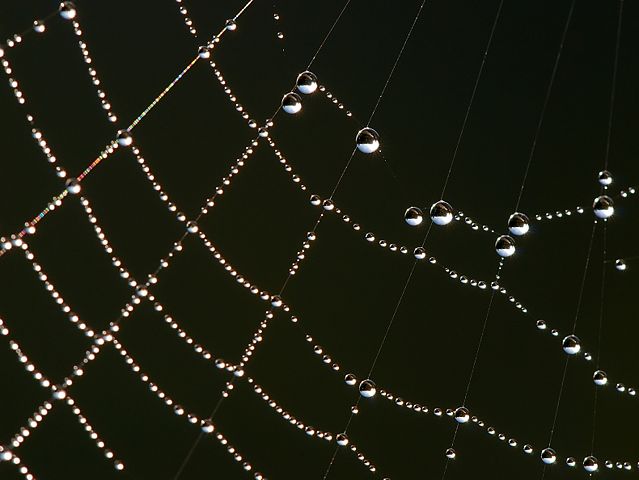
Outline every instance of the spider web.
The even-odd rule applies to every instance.
[[[326,375],[326,383],[353,371],[361,372],[357,376],[358,382],[365,378],[370,365],[368,359],[350,359],[348,367],[337,362],[343,355],[333,357],[319,342],[327,336],[312,337],[306,326],[317,322],[306,322],[310,314],[297,311],[293,305],[298,302],[289,301],[285,287],[295,288],[298,272],[304,271],[304,265],[312,260],[317,240],[314,238],[320,235],[319,226],[321,222],[323,228],[334,228],[336,231],[345,226],[357,234],[357,240],[346,247],[357,253],[366,242],[375,244],[396,255],[388,255],[383,261],[395,262],[394,257],[409,256],[419,244],[418,240],[404,246],[402,237],[397,240],[380,238],[379,234],[368,231],[358,223],[360,217],[355,212],[340,210],[341,201],[334,199],[332,204],[324,203],[331,191],[336,192],[340,182],[328,188],[328,192],[311,213],[283,202],[274,209],[281,217],[302,220],[296,224],[306,225],[298,230],[296,226],[294,239],[277,239],[282,251],[269,254],[274,270],[282,264],[280,257],[286,257],[289,265],[288,272],[279,272],[272,277],[259,271],[265,269],[272,270],[263,265],[259,270],[253,270],[248,266],[255,263],[254,259],[261,255],[260,249],[248,255],[249,260],[237,256],[238,268],[223,256],[231,243],[237,242],[237,232],[225,236],[223,234],[214,242],[207,233],[217,225],[224,231],[224,221],[230,222],[242,206],[242,198],[250,194],[254,196],[261,183],[266,183],[270,188],[263,188],[265,196],[272,185],[277,185],[277,188],[288,188],[297,199],[307,199],[313,193],[294,169],[286,154],[288,148],[280,147],[280,137],[288,136],[285,128],[295,128],[290,124],[290,119],[281,119],[285,128],[279,130],[279,116],[276,116],[276,126],[269,128],[266,136],[258,135],[257,129],[248,130],[250,133],[246,146],[238,152],[236,161],[231,164],[225,176],[217,187],[203,196],[207,198],[200,209],[179,207],[193,198],[177,201],[156,181],[155,173],[151,169],[152,161],[146,162],[144,142],[138,140],[145,137],[142,129],[139,138],[134,129],[138,126],[136,122],[131,129],[134,137],[133,145],[127,148],[108,143],[103,156],[95,163],[96,172],[108,168],[109,164],[119,162],[116,169],[106,178],[117,179],[128,178],[130,175],[142,175],[156,191],[161,201],[173,217],[177,218],[178,228],[163,230],[163,233],[174,234],[176,241],[170,248],[168,245],[156,245],[150,240],[161,235],[154,231],[143,242],[143,251],[130,251],[128,255],[120,253],[120,244],[116,249],[110,241],[110,228],[103,228],[102,218],[94,213],[93,205],[88,194],[85,194],[85,180],[83,179],[82,190],[78,195],[79,203],[63,189],[62,195],[56,198],[42,217],[42,225],[35,224],[37,234],[31,240],[32,233],[26,230],[16,232],[12,240],[7,236],[3,261],[19,262],[12,257],[20,257],[21,253],[31,263],[38,279],[55,302],[60,306],[64,318],[94,344],[86,351],[84,359],[78,363],[77,354],[56,363],[58,367],[63,366],[68,359],[73,368],[65,368],[60,372],[48,373],[55,365],[40,368],[41,362],[33,360],[38,354],[21,346],[12,333],[14,326],[11,318],[5,314],[3,326],[7,328],[2,332],[7,338],[10,348],[29,373],[39,372],[36,377],[52,397],[30,407],[35,412],[23,423],[9,442],[4,443],[3,451],[6,462],[12,464],[27,479],[32,473],[27,462],[20,458],[20,450],[27,447],[30,441],[29,437],[38,430],[40,423],[46,424],[48,416],[58,411],[67,408],[88,434],[89,437],[116,470],[124,470],[124,474],[129,474],[126,467],[126,450],[120,450],[103,438],[109,434],[98,433],[109,429],[103,426],[94,430],[90,415],[84,416],[84,402],[78,400],[72,391],[92,376],[90,371],[92,363],[104,355],[113,355],[114,352],[121,357],[134,373],[136,378],[147,386],[159,399],[161,405],[188,426],[190,423],[195,433],[200,429],[198,441],[214,441],[223,445],[227,455],[232,458],[254,478],[269,477],[268,463],[262,462],[261,464],[244,455],[241,450],[235,450],[233,439],[224,436],[225,431],[217,422],[218,409],[227,402],[224,398],[236,396],[235,390],[248,387],[247,392],[257,394],[257,399],[262,401],[261,408],[273,410],[272,415],[294,425],[296,438],[305,434],[314,441],[333,446],[338,433],[344,430],[342,421],[332,420],[330,430],[319,421],[307,425],[306,415],[289,413],[284,406],[271,399],[271,390],[257,384],[264,377],[258,374],[259,366],[255,365],[256,374],[248,373],[254,365],[251,360],[264,339],[271,335],[288,335],[286,346],[306,340],[307,348],[313,352],[330,374],[318,373],[318,375]],[[112,287],[111,281],[105,281],[103,289],[120,288],[116,294],[125,299],[126,304],[117,320],[105,315],[100,328],[100,320],[91,321],[76,315],[75,302],[66,303],[62,293],[47,275],[46,262],[40,263],[38,251],[43,245],[37,243],[37,239],[47,227],[47,222],[54,222],[56,217],[64,215],[65,210],[83,210],[99,241],[121,277],[128,283],[128,288]],[[177,396],[174,397],[172,388],[164,387],[164,382],[156,380],[146,362],[138,360],[138,355],[126,348],[129,343],[123,339],[124,333],[120,334],[119,327],[127,323],[140,323],[139,310],[146,308],[145,316],[163,319],[173,333],[171,341],[148,336],[150,331],[159,327],[145,324],[140,335],[142,340],[152,340],[156,349],[164,344],[162,342],[175,342],[175,336],[189,352],[198,356],[210,367],[228,371],[229,379],[219,393],[219,402],[211,404],[209,397],[195,409],[183,405]],[[216,285],[235,283],[239,285],[221,294],[221,287],[218,287],[218,295],[234,305],[245,304],[249,312],[242,312],[255,318],[258,312],[266,307],[266,314],[260,313],[264,318],[257,330],[249,335],[249,343],[239,351],[244,350],[244,354],[238,357],[236,346],[246,345],[246,336],[237,332],[236,345],[224,345],[230,357],[239,358],[235,361],[226,361],[208,350],[215,351],[212,345],[216,345],[215,336],[206,341],[201,336],[207,334],[201,328],[198,334],[191,334],[184,322],[197,329],[197,323],[185,319],[197,314],[198,309],[186,307],[184,315],[174,314],[174,309],[179,308],[180,287],[184,294],[190,291],[193,298],[205,296],[208,293],[202,288],[199,295],[193,295],[194,285],[180,286],[180,282],[186,282],[192,268],[203,268],[200,264],[204,257],[196,257],[199,260],[177,264],[187,251],[199,249],[200,254],[206,253],[211,264],[218,263],[222,268],[218,270],[230,277],[229,280],[220,278]],[[512,304],[515,310],[528,317],[529,322],[534,323],[538,319],[530,314],[521,299],[511,296],[511,293],[504,289],[492,288],[491,282],[498,281],[488,274],[483,278],[474,278],[443,263],[428,254],[422,263],[429,265],[429,258],[440,276],[437,281],[441,281],[441,272],[457,281],[454,288],[459,288],[458,283],[475,287],[478,294],[483,292],[484,305],[490,299],[502,296]],[[417,398],[403,399],[387,391],[381,383],[378,385],[379,395],[404,412],[414,413],[416,416],[434,413],[434,417],[441,417],[441,422],[450,422],[451,410],[465,403],[457,397],[457,402],[446,406],[450,409],[415,404]],[[243,128],[251,129],[250,121],[252,119],[232,90],[224,92],[224,88],[233,88],[230,81],[227,83],[217,60],[216,53],[234,30],[221,30],[218,36],[222,41],[211,50],[212,64],[209,65],[212,79],[216,81],[242,119],[237,122],[248,125]],[[31,112],[28,98],[30,95],[26,87],[22,93],[22,84],[12,85],[21,94],[16,95],[19,104],[24,97],[26,112],[35,113],[35,120],[32,123],[32,136],[56,171],[82,171],[86,165],[82,162],[73,169],[61,159],[52,160],[51,152],[46,151],[50,144],[44,143],[49,136],[37,126],[41,112]],[[57,12],[45,20],[48,29],[50,23],[61,22],[60,28],[75,30],[76,41],[82,42],[78,46],[84,51],[84,61],[91,77],[99,83],[100,73],[96,72],[81,23],[63,22],[57,18]],[[358,461],[360,469],[381,476],[390,475],[392,472],[379,472],[373,456],[360,452],[356,435],[349,435],[349,444],[342,448]],[[355,120],[346,107],[322,85],[317,93],[328,100],[327,105],[340,115],[340,121],[348,122],[343,126],[355,131],[363,125]],[[466,225],[469,230],[478,230],[474,235],[481,238],[489,238],[488,245],[493,241],[496,230],[482,225],[458,210],[455,216],[461,225]],[[19,44],[30,41],[47,42],[31,38],[34,32],[24,36],[22,41],[13,40],[17,45],[5,49],[4,67],[9,79],[19,78],[19,69],[13,67],[10,48],[25,48]],[[571,208],[550,213],[542,213],[530,217],[550,220],[568,219],[570,217],[584,214],[584,209]],[[273,324],[281,319],[287,320],[292,318],[296,334],[271,331],[276,328]],[[173,284],[162,291],[164,268],[171,272],[173,268],[181,267],[183,271],[173,274]],[[115,105],[111,108],[108,92],[95,84],[99,91],[105,91],[103,109],[108,116],[117,116]],[[91,170],[87,172],[86,188],[104,182]],[[284,176],[278,176],[261,164],[276,161],[283,170]],[[521,450],[525,442],[516,440],[510,434],[497,432],[496,437],[502,435],[504,440],[512,440],[512,447]],[[197,63],[207,63],[197,55],[184,72],[184,77],[179,75],[175,84],[196,71],[190,72],[191,67]],[[481,417],[473,419],[473,423],[484,430],[492,428]],[[235,192],[237,176],[236,204],[228,203],[224,210],[226,198],[229,192]],[[634,194],[633,187],[627,188],[618,193],[617,201]],[[243,185],[239,183],[244,175],[249,175],[249,171],[257,170],[251,182]],[[158,97],[158,103],[170,100],[178,90],[168,91],[166,97]],[[129,224],[127,230],[129,235],[139,227],[135,221]],[[113,181],[107,181],[110,186],[109,200],[114,200]],[[122,165],[126,160],[129,164],[137,164],[138,172]],[[291,294],[292,299],[303,294],[301,286]],[[197,232],[193,226],[188,233],[188,221],[197,221]],[[128,258],[136,257],[136,268],[130,268]],[[149,269],[143,266],[148,259],[154,265],[149,276]],[[213,213],[221,210],[218,223],[211,219]],[[398,274],[393,284],[401,284],[404,273]],[[327,218],[336,218],[330,227],[324,227]],[[207,419],[213,417],[212,424],[217,425],[212,433]],[[634,397],[634,390],[625,387],[623,392]],[[337,249],[345,246],[340,243],[323,248]],[[78,17],[74,21],[82,21],[82,8],[78,7]],[[539,443],[544,441],[534,442],[536,451],[546,446]],[[193,23],[186,11],[181,12],[187,22]],[[86,299],[92,289],[88,287],[83,295],[77,295]],[[76,345],[86,345],[86,341],[75,338]],[[67,386],[62,386],[65,381],[53,381],[66,375]],[[393,172],[385,171],[385,178],[392,178]],[[275,285],[268,292],[262,285]],[[329,237],[344,235],[340,232],[333,235],[329,229]],[[72,211],[69,215],[81,215],[82,212]],[[182,465],[188,465],[189,456],[187,455]],[[145,117],[141,117],[139,125],[144,126]],[[351,161],[344,166],[344,170],[351,168]],[[51,334],[57,334],[58,327],[53,327]],[[366,408],[358,398],[356,405]],[[247,13],[251,7],[251,2],[245,5]],[[377,255],[371,256],[371,261],[377,261]],[[254,304],[245,299],[252,296]],[[201,376],[209,374],[202,368]],[[334,272],[329,278],[344,272]],[[124,198],[123,204],[126,206],[130,203]],[[204,43],[200,38],[195,45]],[[282,178],[287,178],[291,182],[283,182]],[[56,225],[49,228],[50,235]],[[172,303],[169,309],[164,302]],[[587,250],[592,251],[592,242]],[[120,124],[119,119],[111,123]],[[185,367],[181,371],[187,371],[190,367]],[[147,226],[142,227],[149,234]],[[303,98],[306,109],[307,99]],[[229,195],[229,203],[234,199]],[[469,265],[476,267],[475,261]],[[14,267],[24,269],[24,265]],[[551,325],[546,330],[551,333]],[[63,346],[71,352],[67,344]],[[46,471],[38,474],[46,476]],[[201,169],[194,173],[202,174]],[[277,219],[272,218],[276,226]],[[364,271],[361,265],[359,271]],[[80,374],[78,368],[84,371]],[[177,476],[183,472],[179,470]]]

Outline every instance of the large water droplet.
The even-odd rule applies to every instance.
[[[296,86],[299,91],[304,94],[310,94],[316,91],[317,87],[318,87],[316,75],[309,71],[304,71],[298,75],[296,82]]]
[[[291,114],[295,114],[299,112],[302,108],[301,97],[300,99],[299,95],[293,92],[288,92],[282,99],[282,108],[286,113]]]
[[[609,171],[605,170],[603,170],[598,173],[598,180],[601,185],[606,186],[610,185],[613,181],[613,179],[612,175]]]
[[[495,248],[498,255],[504,258],[512,256],[515,252],[515,243],[513,238],[507,235],[501,235],[497,240],[495,244]]]
[[[65,1],[60,4],[59,9],[59,13],[62,18],[66,20],[70,20],[74,18],[77,14],[75,6],[73,2],[69,1]]]
[[[602,370],[598,370],[594,372],[593,376],[593,380],[595,384],[599,386],[603,386],[607,384],[608,380],[607,378],[607,374],[603,371]]]
[[[117,144],[123,147],[127,147],[131,145],[133,141],[133,139],[131,135],[128,130],[120,130],[117,134]]]
[[[553,464],[555,463],[557,459],[557,455],[555,451],[551,448],[546,448],[542,450],[541,455],[542,462],[546,464]]]
[[[526,215],[522,213],[516,212],[510,216],[508,223],[508,228],[511,234],[518,236],[525,235],[529,230],[529,219]]]
[[[570,355],[574,355],[578,353],[581,349],[580,341],[578,337],[574,335],[568,335],[563,339],[562,343],[562,347],[565,352]]]
[[[75,178],[69,178],[65,183],[67,191],[71,194],[76,194],[80,193],[81,189],[81,186],[79,181]]]
[[[421,224],[423,220],[423,215],[421,210],[417,207],[410,207],[405,211],[404,218],[406,223],[411,226],[417,226]]]
[[[452,221],[453,217],[453,209],[450,204],[442,200],[440,200],[432,205],[429,212],[432,220],[434,224],[441,225],[447,225]]]
[[[376,393],[376,386],[374,382],[370,379],[366,379],[361,382],[359,386],[359,390],[362,397],[369,398],[373,397]]]
[[[609,196],[603,195],[596,198],[593,203],[593,208],[595,216],[602,219],[606,219],[610,217],[614,214],[614,202]]]
[[[457,422],[463,424],[463,423],[467,423],[470,419],[470,415],[468,409],[464,407],[458,407],[455,411],[454,415]]]
[[[210,53],[210,49],[209,48],[205,46],[201,46],[198,50],[198,54],[199,58],[204,59],[209,59],[211,55]]]
[[[586,456],[583,461],[583,465],[584,469],[588,472],[593,472],[598,470],[598,460],[593,456]]]
[[[356,140],[357,147],[361,152],[369,154],[374,152],[380,147],[379,137],[378,133],[372,128],[367,127],[362,129],[357,133]]]

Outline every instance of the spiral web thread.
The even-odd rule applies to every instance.
[[[29,359],[28,355],[12,336],[8,324],[0,318],[0,332],[19,361],[51,395],[51,399],[34,408],[34,412],[9,441],[0,440],[0,461],[12,463],[27,480],[36,476],[19,456],[19,449],[50,412],[60,404],[67,405],[89,436],[117,470],[125,470],[125,461],[109,447],[89,421],[71,394],[72,386],[84,376],[84,369],[100,355],[106,345],[112,345],[136,375],[171,411],[199,429],[197,440],[173,478],[179,478],[197,444],[205,438],[212,438],[223,446],[231,457],[254,479],[267,479],[266,474],[256,470],[254,465],[232,446],[213,421],[221,403],[232,394],[234,382],[247,382],[258,397],[281,418],[304,434],[319,441],[334,443],[348,451],[374,475],[379,475],[376,467],[345,434],[328,432],[307,424],[280,405],[245,370],[276,312],[285,312],[302,332],[308,344],[324,366],[342,376],[340,365],[332,359],[304,328],[302,319],[284,299],[287,284],[299,269],[316,239],[315,229],[327,215],[339,215],[345,224],[358,235],[363,228],[333,201],[333,196],[354,155],[348,161],[330,196],[323,200],[316,195],[311,196],[312,204],[319,207],[320,211],[288,270],[288,275],[277,294],[271,294],[250,282],[228,262],[197,224],[215,205],[215,199],[231,185],[233,179],[249,162],[259,142],[265,142],[273,151],[293,183],[304,193],[307,189],[279,149],[266,124],[259,127],[257,136],[246,146],[221,183],[192,220],[178,213],[177,220],[183,224],[185,231],[146,279],[135,279],[115,252],[92,210],[90,201],[83,193],[77,196],[103,247],[122,277],[127,279],[132,291],[130,299],[122,309],[120,316],[103,331],[98,331],[79,318],[47,276],[27,242],[38,223],[61,207],[73,193],[73,185],[65,189],[19,231],[3,239],[0,255],[22,253],[31,264],[39,280],[72,324],[92,340],[93,344],[62,381],[54,382]],[[216,357],[181,328],[151,291],[159,283],[158,275],[184,250],[182,242],[189,234],[198,238],[224,270],[251,294],[259,297],[268,307],[264,318],[250,340],[239,363],[232,364]],[[182,340],[204,359],[232,375],[210,414],[204,417],[190,412],[154,382],[117,337],[120,325],[144,302],[150,302]],[[156,180],[136,143],[130,145],[115,139],[103,148],[97,158],[75,178],[78,186],[119,148],[131,148],[139,166],[170,212],[180,211]],[[491,305],[496,295],[503,296],[521,314],[532,319],[537,318],[498,282],[502,261],[495,280],[475,280],[439,263],[435,257],[428,257],[423,263],[439,269],[447,276],[488,292]],[[16,80],[8,56],[29,35],[57,17],[56,10],[29,29],[9,39],[0,52],[3,69],[19,104],[26,108],[28,103]],[[125,130],[130,133],[188,72],[199,61],[208,61],[216,44],[230,28],[228,24],[207,44],[211,54],[199,53]],[[78,43],[108,119],[115,124],[117,117],[102,90],[82,33],[78,14],[69,20],[78,38]],[[455,418],[455,409],[430,408],[403,398],[377,386],[381,397],[417,414],[432,414],[443,419]],[[58,177],[65,177],[66,171],[57,161],[32,115],[26,113],[33,135]],[[413,249],[376,238],[375,233],[367,232],[363,239],[400,255],[418,251],[424,244]],[[210,66],[218,82],[251,129],[250,117],[232,94],[216,64],[210,59]],[[519,443],[504,432],[499,434],[482,419],[473,415],[471,423],[517,448]],[[535,215],[534,220],[554,220],[584,213],[583,207]],[[475,230],[491,234],[497,233],[492,228],[481,224],[457,210],[454,219]],[[198,39],[197,30],[182,0],[175,0],[191,35]],[[319,91],[349,117],[362,126],[335,96],[320,85]],[[309,64],[308,69],[350,4],[347,0]],[[635,195],[635,189],[630,187],[619,192],[618,197],[624,198]],[[538,323],[538,328],[548,331],[551,337],[558,337],[560,332]],[[232,20],[236,22],[254,1],[249,0]],[[634,397],[635,389],[625,387],[620,392]],[[624,469],[632,469],[632,462],[623,462]],[[349,386],[357,382],[347,375]],[[382,100],[383,90],[373,111]],[[280,112],[279,106],[272,117]],[[617,61],[615,56],[615,79]]]

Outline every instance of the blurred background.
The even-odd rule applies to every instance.
[[[371,123],[381,136],[381,154],[356,153],[335,195],[334,202],[363,227],[356,233],[335,215],[328,215],[316,230],[317,238],[283,297],[300,318],[299,326],[278,312],[246,369],[281,406],[306,423],[335,434],[343,430],[359,394],[341,380],[343,373],[366,377],[413,263],[412,255],[401,256],[362,240],[365,232],[411,248],[421,243],[429,223],[409,228],[402,217],[407,206],[429,207],[440,196],[499,1],[428,0]],[[596,178],[604,163],[619,2],[580,2],[576,5],[520,207],[528,216],[583,206],[585,214],[535,223],[503,267],[501,283],[530,310],[526,317],[499,294],[495,297],[466,406],[489,425],[519,443],[515,449],[471,424],[461,426],[454,442],[458,457],[448,465],[446,479],[539,479],[543,469],[538,453],[548,443],[565,362],[560,340],[572,330],[592,228],[592,202],[601,190]],[[348,118],[320,92],[303,96],[303,109],[296,115],[277,114],[270,135],[308,189],[300,192],[264,142],[199,225],[219,250],[250,281],[276,293],[319,211],[307,201],[312,193],[329,197],[353,149],[355,135],[371,113],[421,2],[352,1],[311,68],[321,83],[354,114]],[[77,1],[78,18],[105,92],[119,118],[115,124],[106,121],[69,22],[53,17],[42,35],[29,34],[18,48],[5,50],[32,112],[60,163],[74,176],[83,170],[120,128],[126,127],[245,3],[184,0],[199,36],[191,37],[175,2]],[[516,202],[570,4],[568,0],[506,1],[445,195],[449,204],[503,234]],[[40,479],[173,479],[200,431],[170,411],[108,346],[70,390],[91,423],[127,467],[117,473],[64,405],[57,406],[16,452]],[[442,270],[419,263],[372,375],[377,385],[430,408],[456,408],[463,399],[491,294],[450,279]],[[200,61],[135,129],[134,138],[156,179],[190,219],[257,133],[244,123],[206,63]],[[260,125],[270,117],[310,60],[343,6],[343,1],[297,2],[255,0],[213,51],[212,58],[242,105]],[[615,382],[639,386],[638,316],[633,302],[639,285],[639,260],[622,273],[603,261],[603,229],[596,228],[576,333],[588,351],[597,354],[612,384],[599,390],[593,455],[613,461],[639,461],[637,399],[614,391]],[[185,330],[214,354],[235,363],[264,316],[265,303],[238,286],[197,239],[186,238],[183,253],[161,274],[153,293]],[[120,149],[81,184],[115,252],[137,278],[144,278],[185,230],[154,192],[129,149]],[[76,196],[45,218],[28,242],[50,279],[78,315],[96,329],[117,318],[131,292],[100,245]],[[348,430],[349,438],[378,468],[377,478],[441,478],[455,427],[454,420],[410,412],[378,396],[362,400]],[[270,479],[322,478],[336,447],[290,426],[241,382],[216,413],[214,423],[245,458]],[[0,315],[28,356],[52,379],[62,379],[81,358],[90,341],[72,326],[46,292],[24,256],[14,251],[0,258]],[[205,417],[211,412],[231,375],[212,367],[179,341],[158,312],[145,303],[122,324],[120,340],[155,382],[188,410]],[[33,140],[24,112],[3,75],[0,88],[1,166],[0,234],[16,232],[65,187]],[[613,175],[612,194],[638,182],[639,76],[639,5],[628,1],[624,11],[609,169]],[[584,478],[581,459],[591,453],[595,365],[576,358],[569,361],[553,443],[560,457],[544,478]],[[433,226],[425,246],[429,256],[472,279],[492,281],[498,264],[494,236],[455,222],[445,227]],[[18,363],[5,339],[1,343],[0,445],[6,442],[49,395]],[[608,260],[639,255],[639,206],[633,197],[618,200],[607,228]],[[207,437],[200,442],[179,478],[249,478],[218,443]],[[54,0],[0,3],[0,38],[8,38],[58,8]],[[340,450],[328,478],[356,480],[373,476],[352,455]],[[333,374],[310,349],[302,334],[307,331],[343,369]],[[602,268],[607,268],[603,328],[598,341]],[[540,318],[560,331],[559,340],[534,326]],[[0,479],[20,478],[12,466],[0,463]],[[633,473],[601,468],[598,477],[623,478]],[[575,470],[563,465],[567,455],[579,460]],[[535,446],[535,455],[521,453],[525,442]]]

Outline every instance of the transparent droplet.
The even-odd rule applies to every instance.
[[[43,33],[45,30],[45,25],[42,21],[38,20],[36,20],[35,22],[34,20],[33,28],[35,32],[39,33]]]
[[[495,243],[495,249],[498,255],[504,258],[512,256],[516,252],[515,243],[513,238],[507,235],[501,235]]]
[[[204,59],[209,59],[211,55],[210,53],[210,49],[209,48],[205,46],[201,46],[198,50],[198,54],[199,58]]]
[[[543,320],[538,320],[536,323],[537,328],[541,330],[545,330],[547,327],[547,325],[545,321]]]
[[[349,440],[346,434],[344,433],[340,433],[336,435],[336,443],[340,446],[344,446],[348,445],[349,441]]]
[[[76,194],[80,193],[81,189],[81,186],[79,181],[75,178],[69,178],[65,183],[67,191],[71,194]]]
[[[271,305],[276,308],[278,308],[282,306],[283,304],[282,298],[280,296],[276,295],[271,297]]]
[[[213,423],[209,420],[204,420],[202,423],[201,428],[203,432],[208,434],[213,433],[214,429],[214,427]]]
[[[568,457],[566,460],[566,465],[570,467],[575,467],[576,465],[576,461],[574,457]]]
[[[565,352],[570,355],[575,355],[581,350],[580,341],[578,337],[574,335],[568,335],[563,339],[562,343],[562,347]]]
[[[319,206],[321,203],[321,198],[317,195],[312,195],[310,198],[310,203],[315,206]]]
[[[0,461],[10,461],[13,459],[13,455],[11,451],[7,450],[3,450],[5,451],[0,452]]]
[[[299,92],[306,94],[310,94],[316,91],[317,87],[318,87],[317,78],[315,74],[309,71],[304,71],[298,75],[296,82],[296,86]]]
[[[415,248],[413,253],[415,258],[419,260],[421,260],[425,258],[426,256],[426,252],[424,248],[422,247],[418,247],[416,248]]]
[[[354,386],[357,382],[355,375],[351,374],[346,374],[344,378],[345,383],[350,386]]]
[[[225,26],[226,30],[233,31],[234,31],[237,29],[237,25],[234,19],[228,19],[225,24]]]
[[[74,19],[77,13],[76,8],[73,2],[69,1],[65,1],[60,4],[59,9],[59,13],[62,18],[68,20]]]
[[[524,453],[528,454],[532,454],[534,450],[533,451],[533,447],[529,444],[525,444],[523,448]]]
[[[615,268],[619,271],[624,271],[627,269],[627,265],[625,261],[622,259],[617,259],[615,262]]]
[[[362,397],[366,398],[370,398],[374,396],[377,392],[375,383],[371,379],[366,379],[361,382],[359,386],[359,390]]]
[[[598,180],[601,185],[606,186],[610,185],[613,181],[613,179],[612,175],[609,171],[605,170],[603,170],[598,173]]]
[[[131,135],[128,130],[120,130],[117,134],[117,144],[123,147],[127,147],[131,145],[133,141],[133,139]]]
[[[586,456],[583,461],[583,465],[584,469],[588,472],[594,472],[598,470],[598,460],[593,456]]]
[[[510,216],[508,223],[508,228],[511,234],[518,236],[525,235],[529,230],[529,219],[526,215],[522,213],[516,212]]]
[[[442,200],[440,200],[432,205],[430,209],[430,215],[433,222],[438,225],[447,225],[452,221],[453,217],[453,209],[450,204]]]
[[[193,234],[198,232],[199,231],[199,227],[196,221],[188,221],[186,225],[187,230],[188,232]]]
[[[456,458],[456,453],[454,449],[452,448],[448,448],[445,453],[445,455],[448,459],[452,459],[451,460]]]
[[[406,223],[411,226],[417,226],[421,224],[423,220],[423,215],[421,210],[417,207],[410,207],[405,211],[404,218]]]
[[[367,127],[362,129],[357,133],[356,138],[356,144],[358,149],[362,152],[368,154],[375,152],[379,148],[380,144],[379,139],[379,134],[372,128]]]
[[[542,462],[546,464],[553,464],[555,463],[557,459],[557,455],[555,451],[551,448],[546,448],[542,450],[541,455]]]
[[[595,384],[599,386],[603,386],[607,384],[608,380],[607,378],[607,374],[603,371],[602,370],[598,370],[594,372],[593,376],[593,380]]]
[[[302,106],[301,99],[299,95],[293,92],[289,92],[283,97],[281,102],[282,108],[286,113],[291,114],[296,114],[301,110]]]
[[[593,203],[593,208],[595,216],[602,219],[606,219],[610,217],[614,214],[614,202],[609,196],[603,195],[596,198]]]
[[[459,407],[455,410],[454,414],[455,420],[459,423],[464,424],[462,423],[467,423],[470,419],[470,415],[468,409],[464,407]]]

